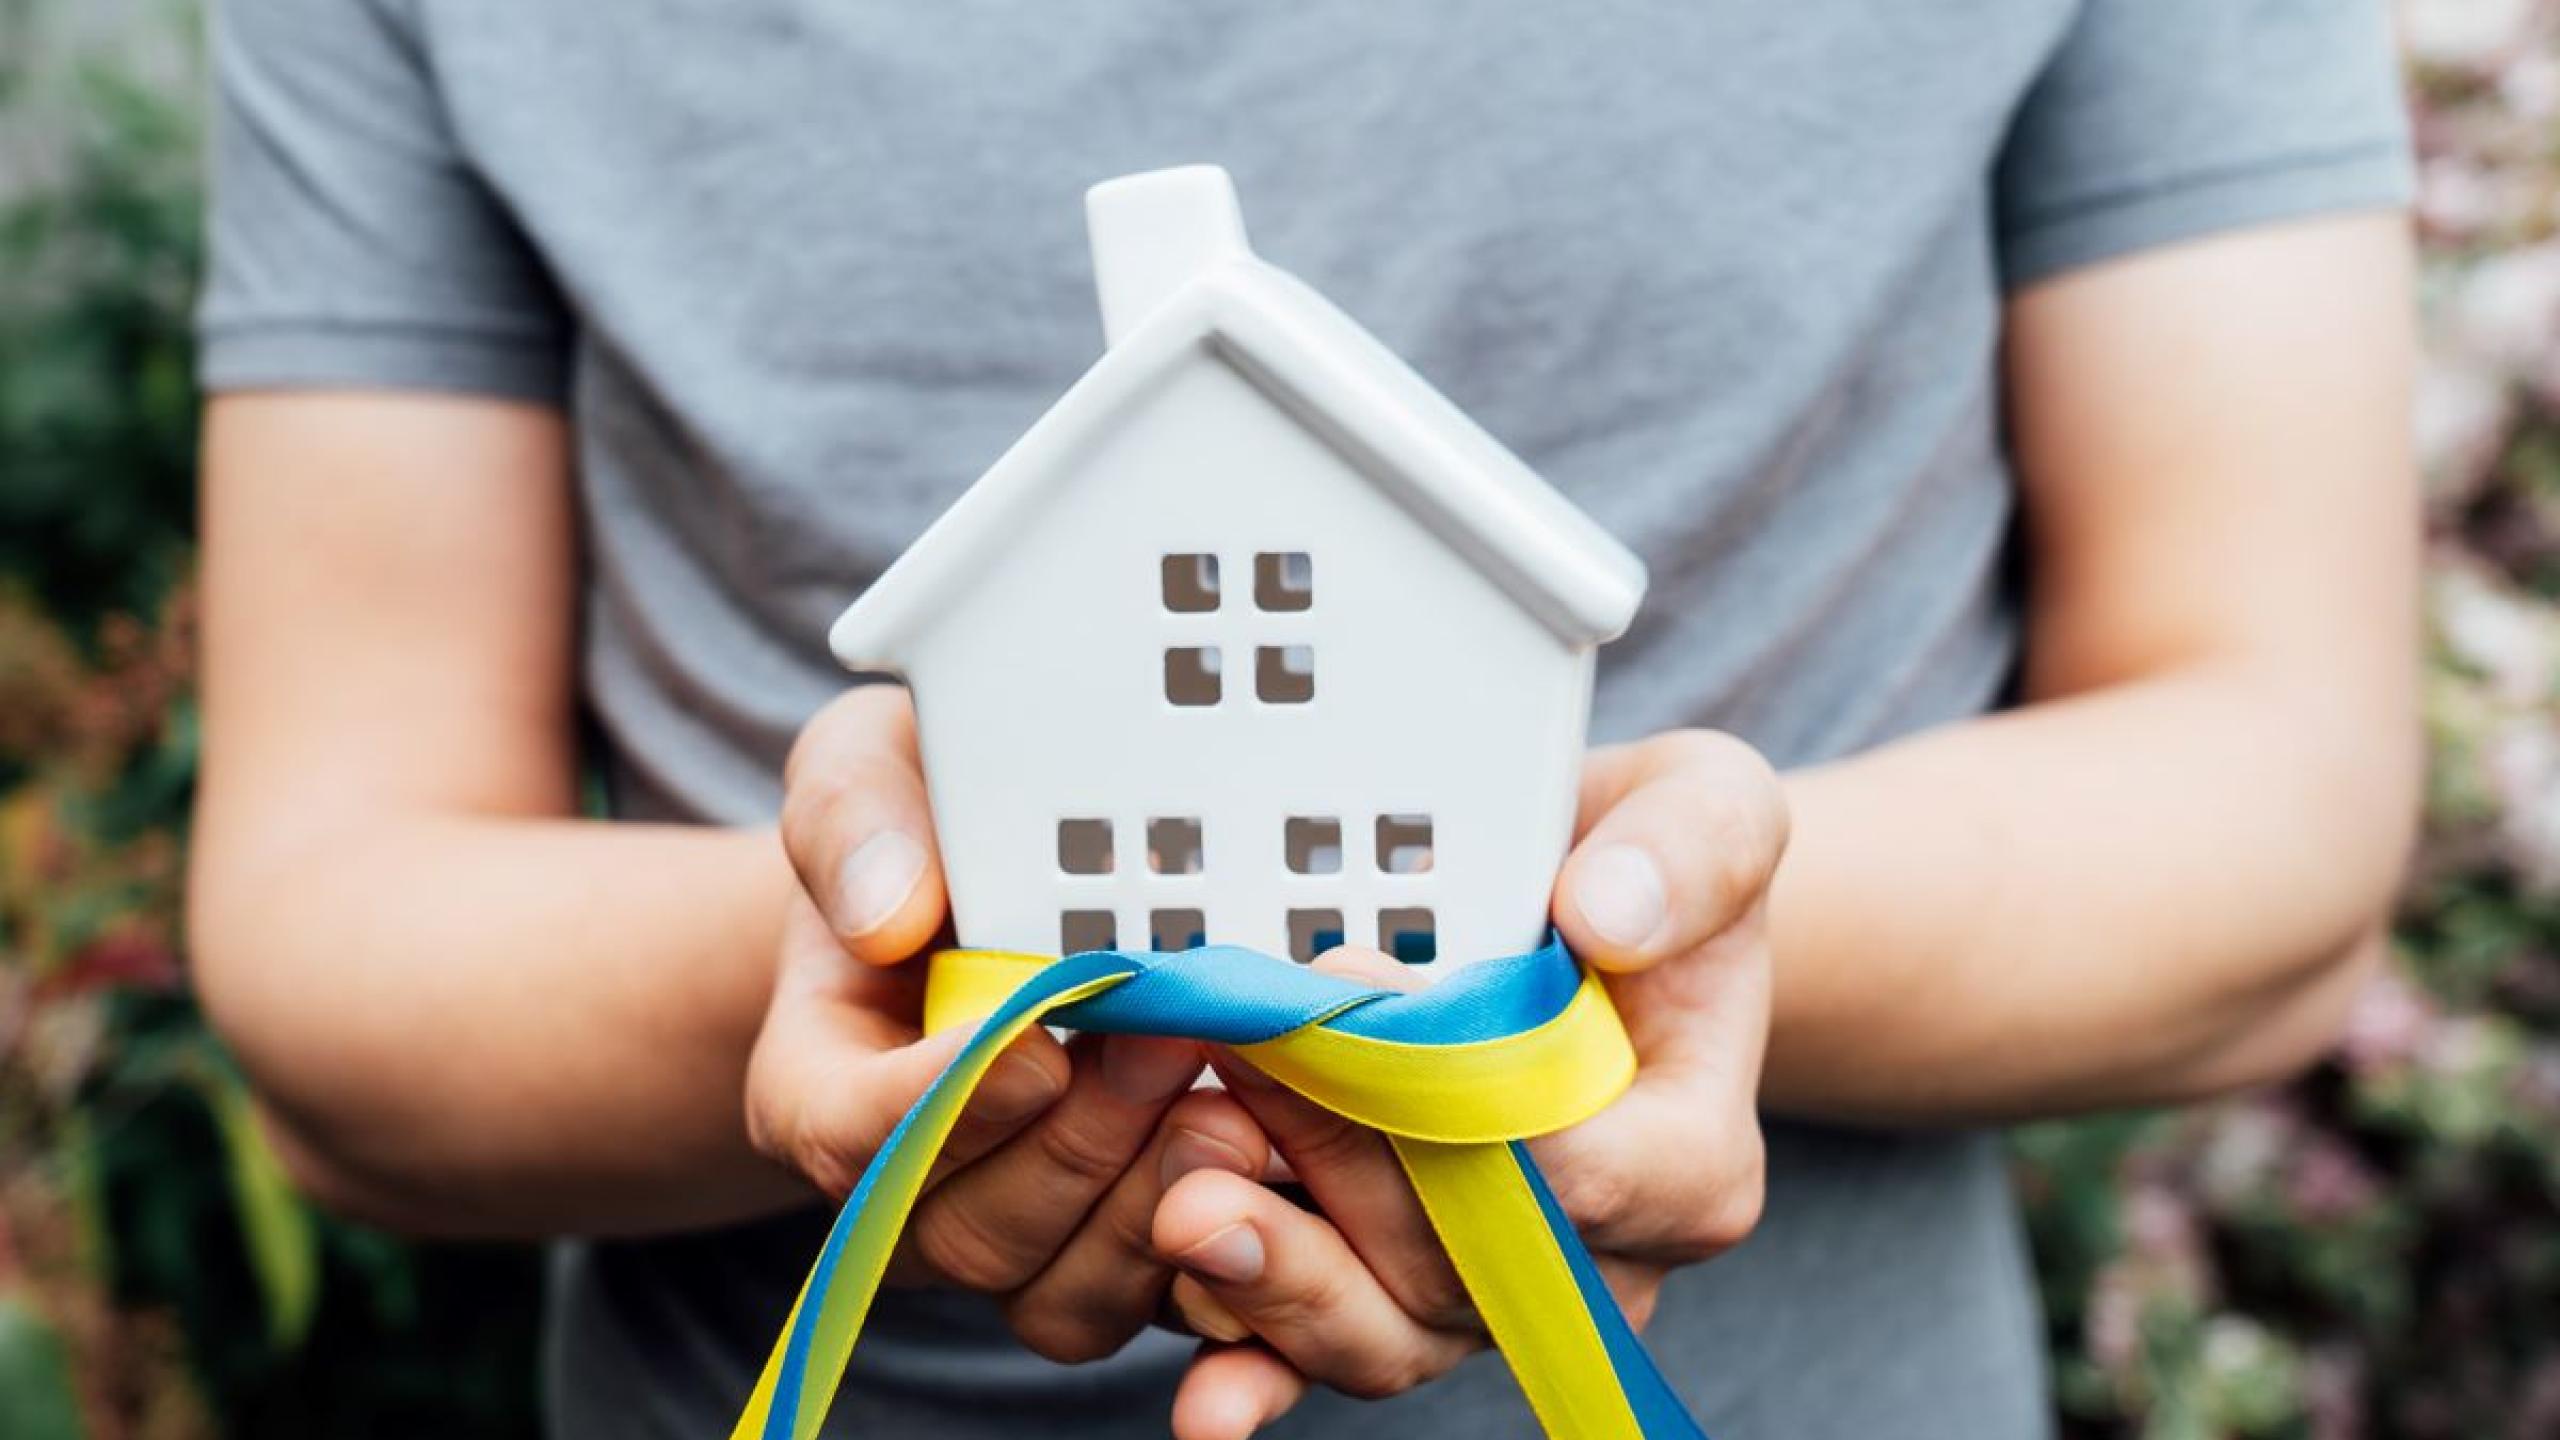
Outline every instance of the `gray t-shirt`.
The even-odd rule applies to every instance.
[[[2402,200],[2406,165],[2383,14],[2370,0],[1806,0],[1802,3],[1489,5],[1440,0],[1138,0],[1108,5],[802,3],[798,0],[229,0],[219,6],[214,269],[201,316],[207,388],[388,385],[558,401],[574,415],[586,545],[582,671],[625,815],[745,823],[774,813],[779,761],[801,721],[844,683],[821,644],[829,621],[1099,352],[1079,193],[1101,177],[1206,159],[1235,173],[1258,250],[1329,294],[1650,562],[1655,588],[1633,633],[1603,654],[1594,724],[1604,740],[1687,724],[1731,728],[1786,765],[1836,756],[1999,703],[2019,630],[1997,356],[2006,293],[2061,271],[2217,230]],[[2046,1435],[2039,1320],[1996,1139],[1976,1133],[1860,1133],[1772,1121],[1768,1218],[1738,1252],[1673,1278],[1648,1337],[1677,1387],[1725,1440]],[[560,1433],[642,1437],[723,1434],[820,1235],[815,1212],[723,1233],[563,1248],[549,1376]],[[1152,1332],[1110,1362],[1066,1370],[1018,1351],[982,1300],[915,1294],[884,1303],[837,1414],[841,1434],[1160,1435],[1186,1341]],[[1532,1423],[1497,1362],[1482,1358],[1415,1396],[1370,1406],[1315,1396],[1276,1434],[1331,1437],[1524,1435]]]

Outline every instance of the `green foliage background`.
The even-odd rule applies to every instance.
[[[179,879],[195,747],[188,589],[196,418],[187,312],[201,248],[192,50],[183,40],[156,53],[175,70],[145,79],[135,54],[165,23],[142,11],[108,48],[59,42],[64,6],[15,3],[0,12],[0,247],[0,1435],[16,1440],[68,1437],[531,1435],[539,1257],[525,1249],[422,1249],[314,1216],[288,1191],[251,1126],[239,1079],[205,1029],[184,989]]]
[[[538,1259],[526,1249],[420,1248],[315,1216],[287,1191],[249,1124],[241,1084],[186,997],[179,886],[195,748],[189,586],[195,412],[186,314],[200,252],[194,63],[185,10],[144,11],[101,44],[40,42],[66,0],[0,0],[0,1437],[531,1435]],[[2116,1437],[2521,1437],[2560,1434],[2560,242],[2560,22],[2550,4],[2404,0],[2421,155],[2430,355],[2416,423],[2431,474],[2430,814],[2391,972],[2365,996],[2337,1055],[2299,1085],[2198,1110],[2029,1127],[2014,1145],[2050,1314],[2058,1402],[2074,1434]]]

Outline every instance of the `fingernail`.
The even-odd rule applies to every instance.
[[[1175,1261],[1184,1268],[1212,1280],[1233,1284],[1249,1283],[1259,1278],[1265,1266],[1264,1246],[1258,1234],[1249,1223],[1239,1222],[1219,1231],[1176,1256]]]
[[[1160,1181],[1168,1189],[1183,1176],[1196,1170],[1211,1169],[1251,1177],[1254,1172],[1248,1156],[1223,1140],[1187,1128],[1175,1130],[1167,1142],[1160,1159]]]
[[[899,910],[922,874],[925,856],[917,842],[899,830],[884,830],[862,843],[845,861],[840,879],[841,908],[852,935],[864,935],[882,926]]]
[[[984,1078],[969,1108],[982,1119],[1000,1125],[1023,1121],[1051,1106],[1063,1092],[1063,1085],[1051,1071],[1023,1055],[1010,1052],[1000,1057]]]
[[[1197,1289],[1186,1289],[1176,1293],[1176,1306],[1184,1322],[1200,1337],[1227,1343],[1239,1343],[1251,1337],[1252,1332],[1242,1319],[1210,1293]]]
[[[1651,936],[1662,922],[1666,912],[1666,892],[1659,868],[1648,854],[1632,845],[1614,844],[1596,850],[1582,860],[1574,873],[1574,903],[1588,926],[1606,942],[1633,948]]]
[[[1186,1090],[1203,1066],[1200,1050],[1188,1042],[1172,1042],[1137,1036],[1113,1035],[1103,1042],[1100,1063],[1104,1086],[1121,1099],[1134,1104],[1158,1104]]]

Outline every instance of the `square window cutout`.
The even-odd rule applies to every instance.
[[[1310,962],[1318,955],[1341,945],[1344,940],[1342,912],[1336,909],[1292,910],[1287,912],[1290,957],[1301,963]]]
[[[1068,910],[1061,913],[1060,949],[1062,954],[1068,955],[1117,948],[1116,927],[1113,912],[1106,910]]]
[[[1379,913],[1380,948],[1400,962],[1408,964],[1428,963],[1436,957],[1436,931],[1433,912],[1425,907],[1383,909]]]
[[[1287,868],[1291,873],[1309,875],[1337,874],[1342,870],[1341,826],[1338,819],[1327,817],[1288,817],[1284,827],[1284,856]]]
[[[1071,818],[1058,821],[1057,856],[1061,872],[1071,875],[1108,875],[1114,872],[1114,854],[1112,826],[1108,819],[1086,818]]]
[[[1312,647],[1301,645],[1257,647],[1256,692],[1259,699],[1270,704],[1303,704],[1312,700],[1315,690]]]
[[[1174,706],[1203,707],[1218,705],[1222,695],[1222,654],[1216,647],[1174,647],[1164,651],[1164,691],[1166,699]]]
[[[1161,594],[1165,610],[1178,613],[1203,613],[1218,610],[1220,603],[1220,575],[1217,555],[1207,553],[1175,553],[1164,555],[1161,564]]]
[[[1265,552],[1255,556],[1255,602],[1259,609],[1272,612],[1295,612],[1309,610],[1312,604],[1312,569],[1310,556],[1304,552]]]
[[[1170,953],[1198,948],[1206,943],[1205,920],[1204,913],[1197,909],[1153,910],[1150,915],[1150,948],[1158,952]]]
[[[1201,821],[1197,817],[1152,818],[1147,822],[1148,866],[1155,873],[1165,875],[1191,875],[1201,873],[1205,861]]]
[[[1379,815],[1376,824],[1377,868],[1385,874],[1415,874],[1431,872],[1434,862],[1433,821],[1426,813]]]

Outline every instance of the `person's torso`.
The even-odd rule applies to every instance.
[[[1634,630],[1603,653],[1593,726],[1602,741],[1688,724],[1733,729],[1785,765],[1838,755],[1996,704],[2014,662],[2014,598],[2004,578],[2013,495],[1999,432],[1993,170],[2011,114],[2074,15],[2066,0],[1915,6],[1847,0],[1781,6],[1144,3],[898,7],[787,0],[640,0],[602,10],[550,0],[416,0],[418,32],[457,138],[549,266],[576,319],[573,396],[586,535],[585,681],[625,815],[726,822],[769,817],[791,735],[844,681],[822,646],[830,620],[1068,386],[1100,349],[1079,197],[1100,178],[1205,160],[1234,172],[1258,251],[1323,290],[1648,561],[1654,585]],[[1886,1139],[1776,1126],[1769,1219],[1740,1252],[1677,1278],[1651,1338],[1712,1431],[1785,1437],[2042,1434],[2036,1324],[1994,1144],[1966,1137]],[[698,1434],[741,1395],[819,1233],[802,1218],[712,1237],[580,1248],[564,1264],[553,1400],[568,1433]],[[858,1355],[844,1410],[870,1434],[988,1435],[1035,1402],[1046,1434],[1156,1435],[1183,1342],[1153,1334],[1110,1363],[1068,1371],[1010,1349],[983,1304],[894,1300]],[[1310,1404],[1290,1434],[1526,1432],[1498,1371],[1479,1364],[1409,1405]]]

